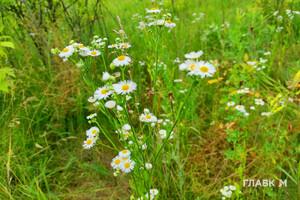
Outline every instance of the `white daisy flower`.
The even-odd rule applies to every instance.
[[[148,111],[147,110],[145,111],[144,109],[144,113],[141,114],[139,118],[141,120],[139,121],[150,123],[156,123],[157,121],[157,117]]]
[[[195,52],[192,52],[185,54],[185,58],[188,59],[196,59],[203,55],[203,51],[199,51]]]
[[[240,94],[246,94],[250,93],[250,89],[248,88],[244,88],[237,90],[237,93]]]
[[[102,77],[102,81],[106,81],[110,79],[111,75],[107,72],[103,72]]]
[[[161,10],[157,8],[152,8],[150,9],[146,8],[146,12],[152,14],[156,14],[161,12]]]
[[[262,100],[264,99],[254,99],[256,105],[260,105],[262,106],[266,103]]]
[[[159,129],[159,134],[161,139],[165,139],[167,136],[167,131],[163,129],[161,129],[160,131]]]
[[[118,45],[120,49],[127,49],[131,47],[132,46],[128,43],[126,42],[124,43],[119,43],[119,45]]]
[[[84,57],[89,55],[90,53],[90,49],[87,47],[82,47],[84,48],[79,48],[79,55],[84,56]]]
[[[111,109],[115,107],[116,106],[116,102],[114,100],[111,100],[107,101],[104,105],[105,107]]]
[[[163,19],[159,19],[155,20],[151,22],[147,23],[149,24],[147,25],[151,27],[152,26],[163,26],[165,24],[165,20]]]
[[[117,105],[117,111],[123,111],[124,110],[123,107],[122,107],[119,105]]]
[[[235,108],[237,110],[240,112],[245,113],[246,112],[245,107],[246,106],[240,105],[236,105]]]
[[[73,55],[73,54],[75,50],[73,46],[71,45],[68,46],[63,49],[62,50],[59,54],[59,57],[63,58],[67,58]]]
[[[188,73],[188,75],[194,75],[202,77],[202,78],[207,77],[212,77],[216,71],[215,67],[211,64],[207,62],[199,61],[201,62],[197,62],[197,64],[196,68],[195,68]]]
[[[97,139],[93,137],[89,137],[84,141],[83,146],[84,149],[89,149],[95,145],[96,140]]]
[[[114,91],[108,90],[110,89],[106,86],[104,86],[99,88],[95,91],[94,96],[97,100],[105,99],[109,97],[113,92]]]
[[[89,138],[96,137],[99,132],[99,128],[94,126],[95,127],[92,127],[86,131],[86,134]]]
[[[187,71],[192,71],[196,69],[197,65],[197,63],[195,61],[191,60],[186,60],[185,62],[179,65],[179,69],[182,71],[189,70]]]
[[[131,126],[129,124],[125,124],[124,126],[123,124],[122,130],[126,131],[130,131],[131,130]]]
[[[236,190],[236,186],[232,185],[231,186],[230,184],[229,189],[233,191]]]
[[[226,106],[231,107],[235,105],[235,102],[231,101],[226,104],[228,105]]]
[[[123,150],[119,152],[119,156],[122,158],[129,158],[131,154],[132,153],[128,150],[126,149],[124,150]]]
[[[147,149],[147,144],[146,143],[142,145],[141,148],[143,150]]]
[[[120,81],[119,83],[115,84],[113,84],[113,87],[116,93],[119,94],[123,94],[121,95],[127,94],[132,92],[137,89],[135,88],[137,87],[136,83],[130,80],[125,80],[127,81]]]
[[[250,106],[251,111],[252,110],[255,110],[255,106]]]
[[[134,161],[128,159],[128,160],[122,162],[121,166],[120,167],[121,171],[125,173],[129,173],[130,172],[134,169],[135,163]]]
[[[145,168],[148,170],[152,169],[152,164],[150,163],[145,163]]]
[[[122,163],[122,158],[118,156],[116,156],[116,157],[112,159],[111,165],[113,169],[116,169],[114,170],[120,169],[120,167]]]
[[[165,24],[165,27],[169,28],[173,28],[177,25],[175,23],[170,20],[166,20],[164,26]]]
[[[91,50],[89,53],[90,56],[95,57],[100,55],[100,51],[96,50]]]
[[[116,66],[118,67],[121,66],[126,66],[130,64],[131,62],[131,58],[127,56],[123,55],[121,55],[114,59],[112,63]]]

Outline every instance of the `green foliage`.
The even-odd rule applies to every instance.
[[[176,26],[172,31],[162,29],[140,30],[136,27],[145,15],[145,9],[156,5],[149,2],[136,0],[114,1],[57,0],[27,1],[1,0],[0,5],[1,22],[0,29],[0,91],[8,94],[0,95],[0,163],[0,199],[128,199],[132,195],[141,194],[148,184],[159,189],[158,199],[221,199],[220,189],[225,185],[237,185],[242,192],[236,194],[237,199],[296,199],[300,176],[299,151],[300,114],[299,110],[300,66],[299,58],[300,48],[300,14],[290,18],[285,10],[300,10],[300,2],[291,0],[282,1],[262,0],[252,1],[218,0],[202,1],[190,0],[164,1],[160,6],[173,15]],[[108,38],[108,44],[115,43],[121,25],[126,33],[126,38],[132,45],[128,52],[134,62],[127,75],[137,82],[138,88],[133,99],[140,105],[129,105],[136,115],[146,107],[173,120],[180,118],[175,130],[175,138],[166,143],[155,163],[153,174],[148,174],[146,170],[138,174],[136,183],[129,174],[114,178],[110,163],[116,153],[106,135],[120,148],[125,148],[114,133],[123,117],[113,117],[114,111],[103,113],[103,105],[97,119],[102,127],[99,144],[89,152],[81,149],[88,126],[86,116],[95,110],[86,100],[101,84],[102,71],[119,72],[120,68],[110,65],[116,54],[107,48],[103,58],[87,58],[72,56],[67,63],[50,53],[52,48],[59,48],[51,52],[56,54],[72,40],[88,44],[94,35]],[[187,95],[194,81],[179,70],[175,58],[183,59],[186,52],[203,50],[204,54],[201,59],[208,60],[219,67],[214,77],[200,80],[191,91],[191,95]],[[262,178],[288,179],[289,188],[242,188],[244,178]],[[145,156],[157,153],[160,141],[150,143],[158,133],[146,126],[139,134],[144,134],[149,146]],[[232,106],[226,106],[231,101],[243,105],[250,114],[246,117]],[[139,128],[138,119],[130,116],[132,128]],[[245,94],[236,93],[240,88],[250,88],[252,92]],[[258,67],[266,67],[259,72],[247,62],[256,62]],[[265,105],[260,107],[254,103],[257,98],[264,99]],[[261,116],[262,112],[271,113],[271,116]],[[255,110],[250,110],[250,106],[255,106]],[[266,58],[265,64],[259,61]],[[205,12],[201,18],[199,12]]]

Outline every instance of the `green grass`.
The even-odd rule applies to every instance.
[[[207,1],[185,0],[164,1],[161,7],[172,14],[176,27],[170,31],[160,28],[154,28],[150,31],[137,29],[140,20],[132,16],[137,13],[144,17],[145,9],[152,6],[150,1],[133,0],[115,1],[60,1],[24,2],[8,0],[0,2],[0,25],[3,29],[0,36],[11,36],[15,49],[0,47],[0,68],[11,67],[15,76],[5,77],[5,84],[10,85],[9,92],[0,93],[0,193],[0,199],[128,199],[133,195],[137,198],[153,187],[159,190],[158,199],[221,199],[220,189],[229,184],[237,186],[241,193],[234,194],[233,199],[299,199],[299,151],[300,116],[299,107],[299,77],[295,76],[300,69],[300,15],[296,15],[291,21],[286,14],[286,9],[300,10],[300,2],[296,0],[277,1],[273,0],[240,1],[230,0],[213,0]],[[114,43],[121,25],[124,30],[132,47],[127,52],[133,60],[133,65],[124,71],[124,76],[135,81],[139,87],[133,96],[133,103],[128,104],[135,114],[117,116],[103,109],[98,112],[98,121],[101,127],[100,140],[94,148],[87,150],[82,149],[85,132],[90,127],[85,117],[96,110],[86,101],[96,88],[104,84],[101,79],[105,64],[102,59],[82,59],[83,67],[76,66],[80,58],[75,56],[65,63],[57,55],[50,54],[52,48],[62,49],[72,40],[88,44],[95,35],[108,38],[109,45]],[[143,164],[142,157],[152,161],[153,169],[152,173],[135,171],[131,174],[114,177],[110,162],[127,144],[118,140],[114,131],[125,123],[130,123],[137,136],[143,135],[149,149],[141,153],[136,147],[132,151],[138,167]],[[182,62],[187,52],[203,50],[202,59],[211,61],[218,68],[213,78],[191,78],[181,71],[173,60],[178,57]],[[174,127],[175,137],[160,148],[163,142],[156,137],[157,131],[139,122],[138,117],[148,107],[157,117],[163,114],[178,124]],[[254,98],[262,98],[267,102],[265,106],[254,111],[246,118],[225,105],[229,100],[248,106],[253,105]],[[243,179],[288,179],[288,187],[243,187]],[[263,71],[257,72],[247,65],[247,61],[258,61],[262,56],[268,60]],[[109,65],[117,55],[106,49],[103,59],[112,74],[120,69],[110,69]],[[256,88],[253,94],[241,96],[233,92],[243,87]],[[206,14],[198,21],[193,23],[195,13]],[[273,116],[263,117],[259,114],[264,111],[273,111]],[[284,17],[279,21],[273,13],[277,10]],[[280,102],[292,97],[293,102],[288,101],[282,106]],[[157,66],[158,62],[166,63],[166,68]],[[182,79],[183,83],[174,83],[174,79]],[[191,93],[187,92],[183,94],[179,91],[191,89]],[[262,54],[267,51],[272,52],[268,57]],[[138,61],[144,61],[147,66],[141,66]],[[282,32],[275,31],[279,27],[283,27]],[[121,97],[115,96],[116,100],[121,101]],[[117,149],[112,146],[109,140],[113,142]],[[134,103],[139,103],[139,107],[135,107]]]

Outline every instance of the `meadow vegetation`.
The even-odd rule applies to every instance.
[[[163,0],[159,1],[133,0],[114,1],[110,0],[0,0],[0,163],[0,199],[22,200],[27,199],[132,199],[192,200],[213,199],[252,199],[293,200],[300,199],[300,166],[299,162],[300,114],[300,0]],[[243,183],[248,179],[257,180],[275,180],[275,187],[248,187]],[[279,180],[287,180],[287,186],[278,187]]]

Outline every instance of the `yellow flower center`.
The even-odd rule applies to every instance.
[[[124,164],[124,168],[128,169],[129,167],[130,169],[130,164],[131,163],[127,162]]]
[[[67,47],[63,49],[62,52],[67,53],[65,52],[69,52],[69,47],[68,49]]]
[[[130,88],[128,84],[124,84],[121,89],[124,91],[130,90],[128,89]]]
[[[191,71],[195,70],[196,66],[193,62],[192,64],[189,65],[190,70],[193,70]]]
[[[98,54],[97,53],[96,51],[92,51],[91,54],[92,55],[94,56]]]
[[[119,159],[117,159],[113,162],[117,165],[119,165],[121,162],[121,160]]]
[[[209,71],[208,67],[204,66],[201,66],[200,69],[201,72],[205,73]]]
[[[84,48],[84,45],[83,44],[79,44],[78,47],[79,48]]]
[[[101,95],[102,94],[104,95],[108,93],[108,90],[104,89],[102,89],[101,91]]]
[[[97,130],[92,130],[92,134],[96,134],[97,132]]]
[[[86,142],[86,144],[90,145],[91,143],[92,145],[92,140],[90,139],[89,138]]]
[[[120,61],[124,61],[126,57],[124,55],[118,56],[117,60],[118,59]]]
[[[151,115],[149,114],[148,113],[145,117],[147,118],[145,119],[151,119]]]
[[[128,150],[123,150],[122,153],[124,154],[128,153]]]

